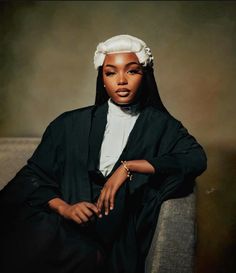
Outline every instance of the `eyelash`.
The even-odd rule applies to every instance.
[[[132,75],[137,74],[141,71],[140,70],[134,69],[130,70],[126,73],[131,72]],[[116,72],[106,72],[105,75],[108,76],[114,75]]]

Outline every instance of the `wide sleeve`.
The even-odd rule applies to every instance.
[[[28,167],[32,170],[34,183],[38,186],[37,190],[30,196],[30,204],[47,204],[49,200],[50,200],[56,197],[61,197],[60,185],[60,181],[62,173],[63,165],[63,160],[62,156],[63,152],[62,144],[61,131],[63,131],[62,125],[56,125],[53,123],[49,125],[44,134],[41,142],[35,151],[32,156],[28,161]]]
[[[202,147],[196,140],[193,136],[188,133],[187,129],[183,126],[181,122],[177,121],[177,122],[170,124],[168,129],[166,133],[163,137],[162,142],[160,146],[160,151],[159,155],[151,157],[146,158],[147,161],[152,164],[155,169],[155,174],[180,174],[186,177],[191,177],[193,178],[199,176],[207,167],[207,160],[206,155]]]
[[[50,199],[61,196],[59,181],[59,178],[62,166],[62,137],[61,137],[63,130],[61,123],[57,121],[50,123],[43,135],[40,143],[27,163],[3,189],[0,194],[0,200],[5,204],[18,204],[28,200],[33,205],[47,204]]]

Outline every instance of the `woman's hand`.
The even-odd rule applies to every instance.
[[[59,198],[55,198],[49,201],[49,206],[53,209],[57,211],[60,215],[67,219],[73,220],[75,222],[79,224],[83,224],[89,221],[94,214],[99,217],[103,216],[99,213],[98,209],[95,204],[88,202],[84,202],[86,201],[81,202],[71,205]]]
[[[83,224],[89,221],[94,214],[95,214],[99,217],[101,217],[101,214],[100,214],[98,209],[95,204],[94,204],[87,202],[83,201],[85,202],[80,202],[73,205],[67,205],[60,208],[60,214],[67,219],[73,220],[75,222],[79,224]]]
[[[105,215],[108,215],[110,210],[114,209],[114,205],[115,197],[116,193],[120,187],[125,181],[127,178],[127,172],[124,167],[123,165],[120,165],[113,174],[108,180],[105,184],[98,199],[97,204],[97,206],[100,213],[103,207],[105,208]],[[126,161],[126,165],[131,172],[146,173],[152,174],[156,172],[153,166],[146,160],[129,160],[131,161]]]
[[[97,202],[97,207],[100,213],[104,207],[105,210],[105,215],[109,215],[110,210],[114,209],[115,197],[116,194],[121,185],[124,183],[127,178],[127,173],[123,166],[121,164],[107,181],[106,183],[105,183]]]

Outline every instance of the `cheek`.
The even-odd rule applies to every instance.
[[[114,89],[112,86],[110,81],[108,80],[104,80],[103,83],[104,83],[106,92],[110,95],[112,94],[112,90]]]
[[[135,79],[132,83],[134,89],[136,90],[140,87],[142,80],[142,78],[137,78],[139,79]]]
[[[117,84],[113,81],[115,80],[108,79],[106,79],[103,81],[105,86],[106,86],[106,90],[109,91],[113,91],[116,85]]]
[[[104,75],[103,76],[103,81],[105,85],[109,85],[111,81],[112,80]]]

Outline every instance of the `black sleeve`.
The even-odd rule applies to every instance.
[[[178,122],[174,129],[169,130],[164,140],[165,142],[165,152],[159,156],[145,159],[152,164],[155,169],[155,173],[166,174],[181,174],[185,176],[196,177],[200,175],[207,167],[207,160],[206,155],[202,147],[196,140],[193,136],[188,133],[187,129],[183,126],[181,122]]]
[[[28,161],[28,165],[34,173],[34,182],[38,184],[38,188],[30,197],[30,203],[35,205],[42,204],[47,204],[49,200],[50,200],[56,197],[61,197],[60,186],[61,173],[62,169],[62,161],[63,147],[62,140],[63,124],[56,119],[56,121],[52,122],[47,128],[43,135],[42,140],[30,159]]]
[[[5,187],[1,192],[0,199],[4,204],[18,204],[28,200],[33,205],[45,205],[50,199],[61,196],[59,184],[60,156],[62,154],[60,146],[62,128],[56,124],[59,122],[52,122],[46,129],[43,135],[40,143],[27,163]]]

